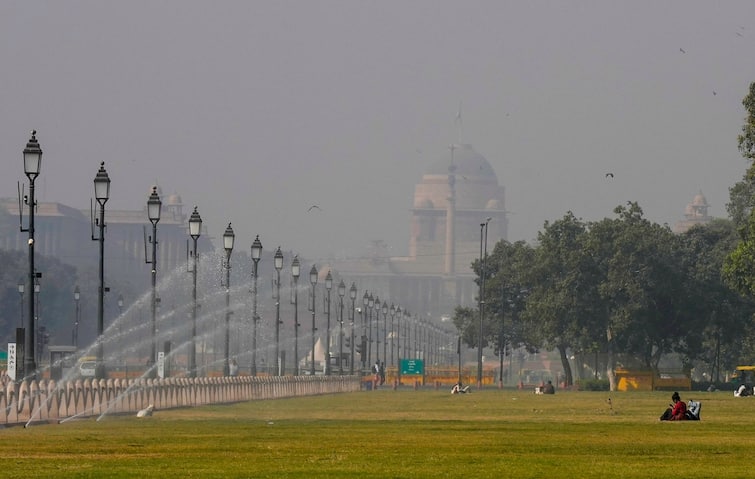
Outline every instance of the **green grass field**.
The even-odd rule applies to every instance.
[[[153,417],[143,419],[121,416],[1,429],[0,447],[3,477],[137,478],[405,478],[414,477],[535,478],[691,478],[750,477],[755,446],[755,397],[735,398],[731,392],[682,393],[682,398],[702,401],[702,421],[658,422],[658,417],[669,402],[670,392],[636,393],[560,392],[552,396],[536,396],[530,392],[489,390],[463,395],[450,395],[446,390],[387,390],[155,412]]]

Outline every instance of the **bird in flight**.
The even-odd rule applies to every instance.
[[[684,54],[685,53],[687,52],[682,48],[679,48],[679,51]]]
[[[307,211],[313,211],[311,210],[316,209],[322,211],[322,210],[319,206],[315,204],[315,205],[310,206]]]
[[[610,172],[608,173],[606,173],[605,177],[608,178],[608,177],[613,178],[614,176],[614,174]]]

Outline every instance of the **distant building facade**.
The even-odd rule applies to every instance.
[[[83,269],[96,267],[99,253],[96,243],[92,241],[92,233],[99,234],[93,229],[89,210],[79,210],[59,203],[49,202],[39,202],[35,215],[35,253],[56,258],[63,262]],[[136,211],[105,209],[105,259],[108,270],[117,271],[119,279],[129,282],[138,289],[150,284],[149,267],[145,262],[145,230],[147,237],[146,245],[149,253],[149,238],[153,232],[145,209]],[[158,192],[163,202],[160,220],[158,224],[158,271],[171,271],[179,267],[185,267],[188,232],[188,215],[177,192],[165,198],[158,187]],[[0,237],[0,249],[27,251],[28,233],[19,231],[19,208],[17,199],[2,199],[0,205],[4,216],[2,233]],[[212,251],[210,238],[201,237],[197,248],[201,251]],[[27,224],[28,208],[23,206],[23,224]]]

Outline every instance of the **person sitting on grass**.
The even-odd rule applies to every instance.
[[[680,396],[678,392],[674,392],[672,396],[673,404],[670,404],[670,406],[663,414],[660,418],[661,422],[662,421],[666,420],[671,421],[687,420],[686,413],[687,409],[685,401],[681,401]]]
[[[545,394],[555,394],[555,388],[550,380],[543,386],[542,393]]]
[[[452,394],[463,394],[467,393],[469,389],[469,385],[463,387],[461,382],[457,382],[453,387],[451,393]]]

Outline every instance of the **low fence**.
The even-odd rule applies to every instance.
[[[321,376],[247,377],[140,379],[92,379],[56,382],[52,380],[26,381],[19,383],[9,381],[0,388],[0,424],[7,425],[41,422],[58,422],[71,418],[97,417],[107,414],[135,414],[140,410],[152,405],[156,410],[257,400],[359,391],[361,379],[357,376]]]

